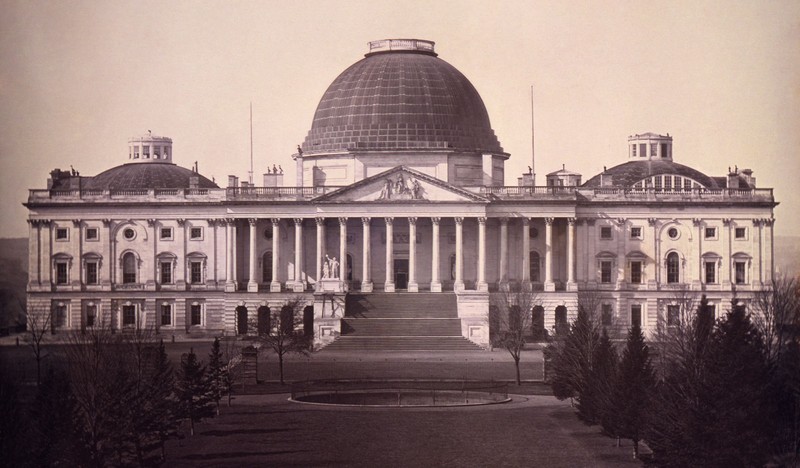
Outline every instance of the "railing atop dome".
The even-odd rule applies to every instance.
[[[315,187],[230,187],[226,189],[228,199],[237,199],[249,200],[256,199],[279,200],[309,200],[342,188],[342,186],[317,186]]]
[[[604,187],[589,188],[562,186],[478,186],[480,187],[464,187],[475,193],[499,200],[554,199],[574,199],[578,197],[590,201],[646,201],[650,200],[657,201],[765,201],[770,202],[774,201],[772,188],[754,189],[711,189],[695,188],[688,190],[667,190],[651,188],[633,189],[614,187],[602,188]]]
[[[434,50],[435,42],[426,40],[414,39],[386,39],[369,42],[369,54],[380,52],[395,51],[420,51],[435,54]]]

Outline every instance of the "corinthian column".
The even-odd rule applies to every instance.
[[[386,228],[386,276],[384,288],[386,292],[395,292],[393,258],[393,218],[389,217],[385,218]]]
[[[463,272],[463,217],[456,217],[455,219],[456,239],[455,269],[454,291],[464,291]]]
[[[408,217],[409,227],[409,279],[407,288],[409,292],[418,292],[419,288],[416,277],[416,237],[417,217]]]
[[[555,218],[545,218],[545,230],[546,234],[545,241],[545,282],[544,287],[545,291],[555,291],[555,285],[552,276],[552,257],[553,253],[552,230],[552,226]]]
[[[440,217],[434,217],[430,219],[432,223],[431,270],[431,284],[430,286],[431,292],[442,292],[442,286],[440,278],[440,255],[439,251],[440,237]]]
[[[347,217],[340,217],[339,220],[340,231],[339,238],[339,278],[342,283],[347,284],[348,280],[347,275],[347,254],[346,249],[347,227]]]
[[[567,290],[572,291],[577,290],[577,284],[575,281],[575,254],[576,244],[575,240],[576,220],[575,218],[568,218],[567,243]]]
[[[249,245],[249,275],[247,287],[247,292],[258,292],[258,284],[256,280],[256,253],[257,223],[257,219],[252,218],[248,219],[250,228]]]
[[[323,265],[325,253],[325,218],[315,218],[316,226],[316,272],[315,270],[317,286],[321,284]]]
[[[362,258],[362,279],[361,292],[373,292],[373,285],[371,277],[371,233],[370,229],[371,217],[362,217],[363,235]]]
[[[508,218],[500,218],[500,239],[499,280],[501,289],[507,285],[508,277]]]
[[[488,286],[485,279],[486,259],[486,244],[485,240],[486,234],[486,218],[481,216],[478,220],[479,229],[478,232],[478,256],[477,289],[479,291],[488,291]]]
[[[295,281],[293,287],[294,292],[303,292],[305,289],[305,283],[302,277],[303,249],[303,225],[302,227],[303,219],[301,218],[294,218],[295,234],[295,255],[294,276]]]
[[[280,247],[280,218],[274,218],[271,220],[272,224],[272,230],[273,234],[272,241],[272,281],[270,285],[270,292],[281,292],[281,284],[279,280],[279,269]]]

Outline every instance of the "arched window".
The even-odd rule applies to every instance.
[[[294,311],[292,307],[288,305],[282,307],[280,315],[280,330],[283,335],[291,335],[294,330]]]
[[[262,261],[262,283],[271,283],[273,278],[272,263],[272,252],[268,251],[263,254]]]
[[[557,335],[565,336],[569,331],[569,325],[567,319],[567,308],[564,306],[557,306],[555,310],[555,330]]]
[[[666,261],[667,273],[667,283],[671,284],[680,283],[680,261],[679,256],[676,252],[672,252],[667,255]]]
[[[544,314],[545,312],[543,306],[534,306],[532,310],[532,329],[533,339],[536,341],[543,341],[546,337]]]
[[[124,253],[122,260],[123,280],[123,284],[129,284],[136,283],[137,269],[137,260],[135,256],[132,252]]]
[[[346,254],[346,280],[348,281],[352,281],[353,279],[353,259],[351,255],[350,254]]]
[[[540,257],[538,252],[531,251],[529,255],[529,259],[530,263],[529,267],[530,269],[530,282],[540,282]]]

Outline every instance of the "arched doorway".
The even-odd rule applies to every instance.
[[[567,308],[562,305],[556,307],[555,312],[555,328],[556,334],[561,335],[566,335],[569,330],[569,326],[567,320]]]
[[[269,334],[270,330],[270,311],[269,307],[265,306],[260,306],[257,311],[257,333],[260,335],[265,335]]]
[[[294,328],[294,312],[292,306],[286,305],[281,309],[280,320],[280,327],[281,331],[284,335],[288,335],[292,333]]]
[[[546,334],[544,318],[544,308],[541,306],[534,306],[532,310],[532,334],[534,341],[544,341],[546,338]]]
[[[303,311],[303,325],[304,335],[307,337],[313,336],[314,330],[314,313],[313,306],[306,306]]]
[[[244,306],[239,306],[235,308],[236,316],[236,327],[238,335],[246,335],[248,331],[248,309]]]

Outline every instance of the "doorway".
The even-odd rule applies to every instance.
[[[408,289],[409,265],[409,259],[394,259],[394,272],[395,276],[394,280],[396,289]]]
[[[242,306],[238,306],[236,309],[237,335],[246,335],[248,331],[248,322],[247,324],[248,316],[248,311],[246,307]]]

